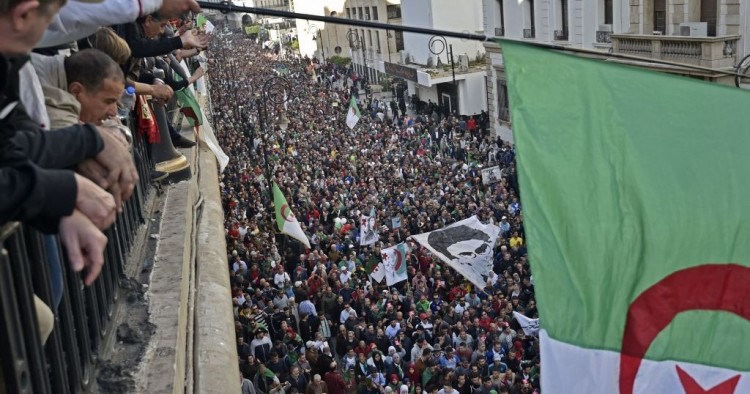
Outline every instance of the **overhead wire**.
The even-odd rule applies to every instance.
[[[724,70],[664,60],[618,53],[605,52],[556,44],[489,36],[482,34],[477,34],[403,25],[396,25],[372,21],[302,13],[257,7],[250,7],[234,5],[227,1],[219,2],[198,1],[199,5],[204,9],[220,11],[225,14],[233,12],[244,13],[293,19],[310,20],[334,24],[404,32],[429,35],[435,35],[473,41],[501,43],[505,40],[548,49],[605,59],[617,59],[635,62],[639,64],[650,63],[673,67],[679,72],[691,70],[716,76],[730,76],[741,79],[749,77],[737,72],[735,68],[731,70]]]

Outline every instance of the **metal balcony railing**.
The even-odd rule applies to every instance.
[[[503,37],[504,35],[504,28],[502,27],[497,27],[494,29],[495,35],[495,36],[499,37]]]
[[[137,228],[145,222],[144,210],[145,194],[149,188],[151,164],[143,142],[137,133],[133,133],[134,139],[133,149],[140,178],[134,194],[125,204],[123,213],[119,214],[114,225],[105,232],[108,238],[103,269],[97,280],[90,287],[85,287],[79,275],[68,269],[67,257],[56,237],[50,244],[42,234],[19,223],[10,223],[0,227],[0,347],[4,350],[0,355],[0,365],[4,387],[10,393],[80,393],[89,390],[95,376],[94,365],[97,353],[101,351],[102,338],[113,328],[110,321],[115,303],[119,296],[119,283],[125,261],[134,241]],[[53,330],[45,344],[41,343],[34,301],[35,294],[54,311],[56,317]],[[62,297],[56,311],[47,253],[58,253],[62,267],[63,290]]]
[[[673,36],[622,34],[611,34],[613,53],[631,54],[642,57],[670,61],[711,68],[722,68],[733,67],[737,60],[737,46],[741,37],[738,35],[710,37]]]
[[[567,41],[568,39],[568,31],[566,30],[555,30],[554,33],[554,40],[559,41]]]
[[[596,42],[602,44],[611,43],[611,38],[612,32],[610,31],[597,31],[596,34]]]
[[[535,29],[523,29],[523,38],[526,39],[531,39],[535,38]]]

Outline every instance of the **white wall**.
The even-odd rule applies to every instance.
[[[482,0],[402,0],[401,4],[402,10],[402,24],[411,26],[469,33],[483,32],[482,21],[483,17],[482,6]],[[426,64],[428,57],[433,56],[429,49],[429,43],[431,36],[422,34],[404,33],[405,50],[410,54],[415,63]],[[484,53],[482,42],[449,38],[447,38],[448,45],[453,45],[454,62],[458,62],[458,55],[467,54],[471,60],[475,59],[478,53]],[[447,60],[447,49],[440,56],[444,64]],[[435,46],[438,52],[443,46]]]
[[[479,114],[483,110],[487,111],[487,97],[485,80],[484,75],[468,76],[465,80],[459,81],[458,87],[459,103],[459,113],[467,115]]]

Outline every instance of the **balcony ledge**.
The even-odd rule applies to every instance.
[[[625,34],[611,34],[613,53],[629,54],[645,58],[663,60],[715,69],[731,67],[737,62],[737,46],[741,35],[732,35],[709,37],[654,35]]]

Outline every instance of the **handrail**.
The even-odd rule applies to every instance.
[[[105,263],[99,278],[89,287],[84,287],[80,276],[68,268],[69,264],[58,239],[45,236],[21,223],[13,222],[0,226],[0,349],[0,387],[12,393],[81,393],[89,390],[94,378],[94,364],[97,354],[101,352],[102,339],[113,329],[111,318],[119,293],[119,280],[124,271],[125,260],[133,246],[137,229],[145,223],[146,214],[144,210],[152,165],[141,137],[134,133],[133,153],[141,181],[136,186],[136,191],[128,201],[112,227],[105,232],[109,241],[105,251]],[[41,343],[34,300],[35,295],[55,312],[54,328],[45,344]],[[48,253],[55,252],[61,258],[62,272],[58,279],[64,283],[62,301],[56,306],[51,284],[55,275],[49,268]]]

